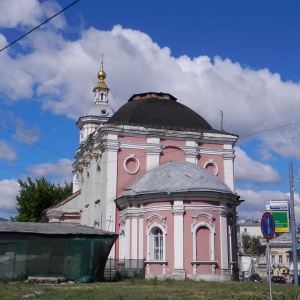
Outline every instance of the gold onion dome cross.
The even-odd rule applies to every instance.
[[[108,88],[104,81],[105,77],[106,79],[106,74],[103,68],[103,56],[105,55],[101,54],[101,68],[97,75],[97,76],[99,80],[98,84],[96,85],[96,89],[97,87],[100,88]]]

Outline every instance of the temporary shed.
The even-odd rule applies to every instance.
[[[46,276],[50,277],[57,276],[64,277],[68,280],[77,281],[100,281],[104,279],[104,270],[107,259],[111,249],[118,236],[117,234],[86,226],[80,225],[66,225],[46,223],[6,222],[0,222],[0,280],[7,280],[21,278],[25,278],[28,276]]]

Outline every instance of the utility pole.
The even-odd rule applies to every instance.
[[[297,247],[296,228],[295,218],[294,205],[294,198],[293,175],[292,162],[290,162],[289,165],[289,169],[290,189],[290,223],[291,227],[292,243],[293,258],[294,274],[294,285],[298,286],[298,268],[297,251]]]

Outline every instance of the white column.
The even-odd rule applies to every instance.
[[[235,157],[234,152],[232,149],[232,145],[226,144],[224,144],[224,149],[229,150],[227,149],[232,150],[232,152],[227,154],[225,154],[223,155],[224,161],[224,181],[233,192],[235,188],[234,183],[234,159]]]
[[[138,256],[137,250],[138,252],[138,226],[137,228],[138,221],[136,217],[132,217],[131,222],[131,255],[130,259],[136,259],[138,258],[137,254]]]
[[[125,259],[130,259],[130,240],[131,224],[130,219],[127,219],[125,225],[125,230],[124,247],[124,253]],[[122,260],[124,258],[123,256]]]
[[[221,256],[221,269],[227,269],[229,268],[228,259],[228,235],[227,216],[227,212],[221,212],[220,215],[220,236]]]
[[[147,155],[146,164],[146,170],[148,171],[153,168],[157,166],[159,166],[159,162],[160,154],[162,150],[162,146],[160,144],[160,139],[158,138],[147,138],[147,144],[150,144],[146,150]]]
[[[184,255],[183,244],[184,240],[183,225],[183,220],[184,210],[183,201],[174,201],[173,209],[172,211],[174,218],[174,247],[173,245],[174,253],[174,268],[172,274],[174,278],[184,278],[185,276],[184,263]]]
[[[144,236],[143,234],[144,230],[143,221],[143,217],[140,217],[139,220],[139,253],[138,258],[140,259],[144,259],[143,250],[143,242],[144,242],[143,240]]]

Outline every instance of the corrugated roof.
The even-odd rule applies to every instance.
[[[73,225],[50,223],[42,223],[20,222],[0,222],[0,233],[23,233],[30,234],[53,235],[83,235],[87,236],[91,235],[104,236],[117,236],[117,234],[115,233],[105,231],[91,227],[86,226],[82,225]]]

